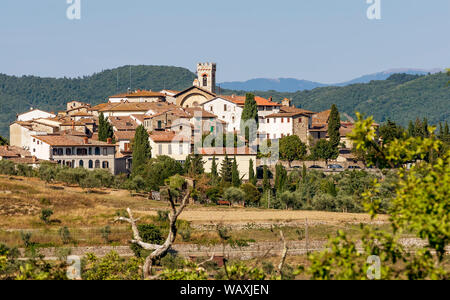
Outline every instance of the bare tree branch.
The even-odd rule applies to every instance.
[[[288,253],[288,249],[286,239],[285,239],[283,231],[280,230],[280,233],[281,239],[283,243],[283,249],[280,263],[278,267],[278,272],[281,277],[283,276],[283,269],[286,259]]]
[[[140,236],[138,228],[136,223],[139,219],[134,219],[131,210],[128,208],[127,210],[129,218],[120,217],[115,220],[120,221],[127,222],[131,224],[134,238],[131,242],[139,245],[146,250],[154,251],[146,258],[143,270],[145,280],[146,279],[155,279],[158,277],[152,277],[152,269],[155,262],[166,255],[175,241],[177,233],[177,228],[176,223],[178,218],[186,207],[191,194],[189,190],[184,197],[180,206],[177,210],[174,200],[169,189],[168,192],[168,197],[171,210],[169,214],[169,233],[167,238],[163,245],[156,245],[143,242],[142,238]]]

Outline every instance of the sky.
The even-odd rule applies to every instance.
[[[238,81],[254,78],[269,78],[288,77],[330,83],[343,82],[360,76],[393,68],[421,68],[425,69],[450,67],[450,0],[369,0],[381,2],[381,20],[370,20],[367,16],[368,0],[220,0],[197,1],[175,0],[0,0],[0,73],[12,75],[31,75],[57,77],[77,77],[125,65],[167,65],[185,67],[194,71],[198,62],[214,62],[218,63],[217,82]],[[71,20],[67,17],[68,1],[80,1],[80,19]]]

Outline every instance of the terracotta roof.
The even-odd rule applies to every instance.
[[[33,138],[35,138],[51,146],[89,146],[87,145],[96,146],[110,146],[115,147],[115,145],[104,142],[97,141],[90,139],[88,140],[88,144],[84,144],[84,138],[82,137],[70,135],[47,135],[43,136],[33,136]]]
[[[11,161],[17,164],[40,164],[44,162],[43,160],[40,160],[34,157],[27,157],[23,158],[21,157],[17,157],[19,158],[14,158],[8,159]]]
[[[217,95],[207,90],[197,86],[192,86],[180,92],[175,95],[174,96],[174,97],[178,97],[178,96],[190,91],[193,89],[198,89],[202,91],[215,97]]]
[[[124,140],[130,140],[134,139],[136,131],[117,131],[113,133],[117,141]]]
[[[111,96],[108,98],[129,98],[148,97],[165,97],[165,95],[161,93],[157,92],[150,91],[144,90],[137,90],[137,91],[129,93],[123,93]]]
[[[330,116],[331,110],[327,110],[318,113],[314,115],[313,116],[312,123],[315,124],[327,124]]]
[[[292,107],[282,106],[280,109],[281,112],[296,113],[301,113],[309,115],[317,114],[314,112],[310,111],[295,107]]]
[[[144,114],[140,115],[136,114],[132,114],[134,115],[131,115],[131,117],[137,120],[142,123],[144,122],[145,116]]]
[[[138,127],[137,123],[130,117],[128,116],[126,117],[109,117],[108,119],[111,124],[115,129],[119,131],[134,130]]]
[[[235,148],[229,148],[214,147],[210,148],[198,148],[199,153],[203,155],[213,156],[214,155],[222,156],[226,155],[230,156],[249,155],[256,155],[256,152],[252,149],[247,147]]]
[[[186,142],[190,142],[191,140],[191,136],[189,136],[179,135],[172,131],[155,131],[150,134],[150,139],[155,142],[182,142],[180,141]]]
[[[0,157],[7,158],[20,157],[20,155],[8,146],[1,146],[0,149]]]
[[[144,119],[151,119],[155,117],[160,116],[165,114],[172,115],[176,116],[180,118],[191,118],[191,116],[182,109],[178,107],[174,108],[161,111],[157,113],[150,115],[148,115],[144,116]]]
[[[184,108],[185,111],[192,117],[194,117],[196,114],[201,115],[202,118],[216,118],[218,117],[214,114],[203,109],[199,107],[192,107],[190,108]]]
[[[221,95],[220,97],[228,100],[238,105],[245,105],[246,96],[238,96],[234,95],[230,96],[226,95]],[[279,107],[282,105],[280,104],[261,97],[257,96],[255,96],[255,100],[258,106],[274,106]]]

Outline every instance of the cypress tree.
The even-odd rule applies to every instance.
[[[225,183],[231,183],[232,181],[232,171],[233,165],[231,161],[226,154],[225,158],[222,163],[221,170],[220,174],[221,172],[222,181]]]
[[[423,130],[422,128],[423,136],[426,138],[430,137],[429,136],[429,131],[428,131],[429,129],[427,117],[426,119],[425,117],[422,125]]]
[[[241,122],[240,127],[241,135],[245,134],[245,139],[249,142],[254,142],[249,138],[255,139],[256,137],[257,129],[259,128],[258,117],[258,109],[254,94],[248,93],[246,95],[246,99],[243,111],[241,117]],[[249,120],[254,120],[256,125],[256,126],[246,126],[245,123]],[[251,127],[256,127],[252,129]]]
[[[232,184],[234,187],[238,187],[241,186],[242,182],[241,181],[239,172],[237,162],[236,156],[233,161],[232,168]]]
[[[270,181],[268,173],[268,167],[265,165],[264,164],[263,171],[263,187],[264,191],[271,189]]]
[[[408,130],[408,136],[411,137],[415,137],[415,130],[416,132],[414,124],[411,120],[409,123]]]
[[[145,127],[141,125],[137,127],[133,145],[132,175],[134,176],[137,175],[142,168],[147,162],[151,157],[151,149],[149,141],[149,135]]]
[[[198,154],[193,154],[195,155],[189,155],[187,161],[185,165],[185,173],[192,177],[203,174],[204,172],[204,161],[202,160],[202,156]]]
[[[106,142],[108,138],[109,138],[113,139],[113,144],[114,142],[114,141],[113,136],[114,138],[114,133],[112,125],[109,123],[107,118],[105,118],[103,113],[100,113],[99,118],[99,122],[98,137],[99,141],[101,141]]]
[[[257,182],[257,179],[255,175],[254,168],[254,164],[252,159],[250,160],[249,171],[249,182],[255,186],[256,186]]]
[[[328,134],[331,145],[335,151],[335,154],[336,158],[339,153],[340,137],[340,130],[341,124],[340,119],[340,115],[336,105],[334,104],[332,105],[328,124]]]
[[[277,164],[276,169],[275,188],[276,189],[278,194],[279,194],[285,190],[287,179],[287,172],[283,165],[281,164]]]
[[[216,161],[216,157],[214,155],[213,158],[211,169],[211,176],[214,180],[218,178],[218,174]]]

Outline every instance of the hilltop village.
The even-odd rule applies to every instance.
[[[231,133],[240,135],[240,125],[246,97],[233,95],[221,95],[216,93],[216,63],[198,63],[197,68],[198,77],[190,88],[182,91],[167,90],[157,91],[137,90],[110,96],[107,102],[94,106],[78,101],[67,102],[66,110],[55,113],[43,111],[35,108],[18,115],[16,121],[10,125],[10,146],[0,147],[0,158],[35,167],[44,162],[50,162],[71,168],[102,169],[109,170],[113,175],[130,173],[132,164],[132,144],[137,128],[142,125],[148,131],[152,157],[168,156],[179,162],[184,163],[189,155],[193,153],[195,143],[194,136],[212,134],[218,135]],[[281,104],[255,95],[257,107],[259,127],[257,133],[258,140],[278,140],[288,136],[297,135],[305,145],[310,145],[318,140],[327,138],[330,110],[321,112],[313,112],[294,107],[289,99],[284,99]],[[240,173],[244,175],[244,179],[248,178],[250,160],[257,161],[257,152],[249,148],[241,149],[235,147],[223,149],[201,147],[197,149],[204,159],[206,173],[210,170],[213,156],[219,165],[226,155],[236,157]],[[343,162],[354,159],[350,150],[352,146],[346,137],[353,129],[352,122],[341,122],[340,134],[343,147],[337,161]],[[100,118],[105,118],[112,128],[114,134],[104,142],[99,139],[99,130]]]

